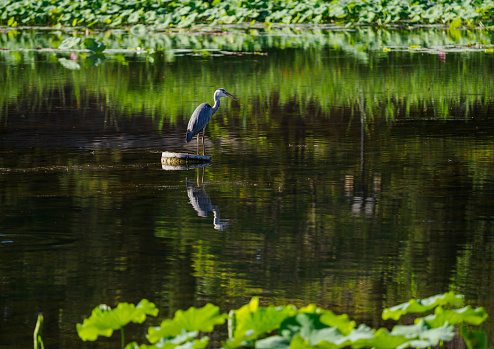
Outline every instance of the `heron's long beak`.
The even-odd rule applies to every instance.
[[[237,101],[237,98],[231,94],[225,91],[227,96],[232,99],[236,101]]]

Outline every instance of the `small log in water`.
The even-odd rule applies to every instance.
[[[161,163],[165,165],[178,165],[182,164],[201,163],[206,163],[211,162],[212,157],[203,155],[196,155],[184,153],[178,153],[170,152],[164,151],[166,152],[162,152]]]

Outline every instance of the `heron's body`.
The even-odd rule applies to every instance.
[[[199,134],[202,129],[203,133],[202,135],[203,147],[203,153],[205,156],[204,135],[205,129],[207,125],[211,119],[212,115],[219,109],[221,97],[228,97],[236,100],[236,98],[225,90],[221,88],[216,90],[214,94],[214,98],[215,102],[213,107],[207,103],[203,103],[198,106],[193,113],[189,121],[186,134],[186,141],[187,143],[191,141],[196,134],[197,136],[197,153],[199,153]]]
[[[196,108],[191,117],[188,124],[186,136],[186,141],[189,142],[193,139],[194,136],[204,129],[211,119],[211,118],[214,113],[211,106],[207,103],[202,103]]]

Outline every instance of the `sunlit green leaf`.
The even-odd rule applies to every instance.
[[[282,322],[291,314],[295,314],[295,308],[292,306],[285,306],[277,307],[273,306],[263,307],[259,307],[258,298],[253,298],[250,303],[233,312],[229,315],[230,331],[232,337],[229,342],[229,346],[235,346],[246,340],[251,340],[256,339],[263,335],[279,328]]]
[[[260,349],[282,349],[289,348],[291,344],[291,343],[290,339],[284,337],[278,336],[270,336],[270,337],[260,340],[256,341],[255,346],[255,348]]]
[[[289,348],[292,349],[305,349],[314,348],[314,347],[309,341],[305,339],[301,336],[300,335],[296,335],[292,340],[290,343]],[[284,347],[280,346],[279,349],[281,349]],[[322,348],[326,348],[324,345]],[[335,348],[337,348],[336,345]]]
[[[206,336],[196,340],[198,333],[197,331],[189,332],[183,329],[182,333],[174,337],[164,337],[160,339],[157,343],[150,345],[142,345],[138,348],[143,349],[161,349],[166,348],[171,349],[175,348],[184,349],[201,349],[206,348],[209,342],[209,337]]]
[[[407,326],[397,325],[392,329],[391,334],[395,336],[402,336],[409,339],[414,340],[426,340],[434,346],[440,341],[446,341],[451,340],[454,335],[454,327],[447,323],[442,326],[435,328],[430,328],[422,318],[414,325]]]
[[[366,325],[361,324],[358,328],[354,329],[349,335],[345,337],[345,341],[343,343],[347,344],[347,345],[351,343],[352,347],[357,348],[372,346],[370,341],[374,338],[374,330]]]
[[[333,313],[333,312],[329,310],[325,310],[321,309],[320,312],[321,316],[320,317],[320,322],[330,327],[336,327],[343,335],[347,335],[355,328],[356,322],[350,320],[347,314],[337,315]],[[305,308],[301,308],[299,312],[303,312]]]
[[[320,321],[319,315],[315,314],[305,313],[300,313],[293,317],[288,318],[281,324],[279,332],[280,332],[281,336],[288,338],[292,338],[297,334],[302,336],[306,340],[307,340],[313,344],[316,344],[322,340],[321,338],[328,334],[322,334],[318,331],[322,329],[329,330],[333,332],[338,329],[334,328],[332,330]]]
[[[215,325],[219,325],[225,322],[227,315],[225,314],[220,314],[219,307],[213,305],[209,303],[201,308],[192,307],[185,311],[179,310],[176,312],[173,319],[165,319],[159,327],[150,327],[148,331],[148,339],[152,344],[156,343],[164,337],[176,336],[182,332],[182,330],[192,331],[211,332],[214,328]]]
[[[428,330],[428,328],[424,321],[420,321],[413,325],[395,325],[391,331],[391,334],[395,336],[403,336],[407,338],[414,338],[418,337],[421,332]]]
[[[434,328],[443,326],[446,322],[452,325],[460,324],[464,322],[468,324],[475,325],[479,325],[486,320],[488,316],[483,308],[473,309],[470,305],[460,309],[445,309],[440,306],[435,309],[435,314],[424,317],[424,321],[432,328]]]
[[[349,320],[345,314],[338,316],[331,312],[311,304],[298,310],[290,305],[281,307],[267,306],[259,306],[259,298],[252,298],[251,302],[237,310],[231,310],[229,318],[229,340],[225,342],[224,348],[254,347],[258,349],[306,349],[311,348],[326,349],[355,348],[394,349],[435,347],[443,342],[451,341],[455,334],[454,324],[464,322],[474,325],[482,323],[487,316],[482,308],[473,309],[469,306],[461,309],[446,310],[436,304],[456,306],[462,303],[462,297],[450,293],[419,300],[413,300],[399,307],[403,311],[409,311],[417,306],[420,311],[435,305],[435,315],[417,319],[416,324],[407,326],[397,325],[390,332],[384,328],[375,330],[363,324],[356,328],[354,322]],[[204,349],[208,345],[209,337],[197,338],[200,332],[211,332],[215,325],[224,323],[226,314],[219,314],[219,308],[209,303],[202,308],[191,308],[185,311],[177,311],[173,319],[164,320],[159,327],[151,327],[147,336],[152,345],[139,345],[133,341],[125,349],[190,348]],[[136,307],[126,303],[120,303],[114,311],[103,305],[94,309],[90,318],[77,326],[79,336],[85,340],[94,340],[99,336],[111,336],[114,329],[120,329],[129,322],[142,322],[147,315],[157,315],[157,310],[152,303],[144,300]],[[481,332],[472,332],[462,329],[461,333],[470,349],[482,349],[486,347],[485,335]],[[279,333],[263,339],[258,338],[274,333],[277,328]]]
[[[444,326],[439,327],[427,330],[419,334],[419,338],[423,340],[428,340],[431,344],[431,346],[436,346],[442,341],[449,341],[453,338],[455,333],[454,326],[446,323]]]
[[[144,299],[137,305],[126,303],[119,303],[116,308],[112,310],[111,308],[105,305],[100,305],[93,310],[91,316],[83,321],[83,324],[77,324],[77,331],[80,338],[85,341],[94,341],[100,336],[110,337],[114,330],[120,329],[130,322],[141,323],[145,320],[147,315],[155,316],[159,313],[154,304],[145,299]]]
[[[370,340],[368,345],[376,349],[394,349],[410,340],[404,336],[390,334],[386,329],[382,328],[375,332],[374,337]]]
[[[125,349],[140,349],[138,344],[136,342],[132,342],[128,344],[125,347]]]
[[[413,299],[408,302],[383,310],[382,318],[385,320],[390,319],[397,320],[403,315],[409,313],[423,313],[433,309],[437,306],[441,305],[462,306],[463,304],[463,296],[457,295],[452,292],[447,293],[420,300],[421,299]]]

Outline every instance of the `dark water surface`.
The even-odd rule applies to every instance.
[[[30,347],[38,311],[45,315],[44,339],[46,348],[84,348],[74,328],[97,305],[150,299],[160,310],[160,315],[139,328],[144,329],[180,309],[212,302],[225,310],[245,304],[254,295],[264,303],[315,303],[375,327],[387,325],[379,318],[383,307],[452,290],[466,295],[467,301],[494,314],[492,291],[494,284],[494,66],[492,56],[483,52],[453,53],[443,56],[406,52],[358,51],[351,53],[326,43],[293,48],[261,47],[263,55],[155,55],[152,60],[141,55],[110,56],[100,66],[68,70],[50,53],[1,53],[0,176],[0,348]],[[206,151],[214,157],[211,165],[200,169],[165,171],[160,163],[161,151],[195,152],[195,142],[184,144],[187,120],[199,102],[212,102],[213,91],[220,86],[239,98],[238,103],[225,99],[206,131]],[[118,339],[101,339],[99,347],[118,346]],[[485,327],[493,333],[490,319]],[[140,333],[137,325],[129,333]]]

